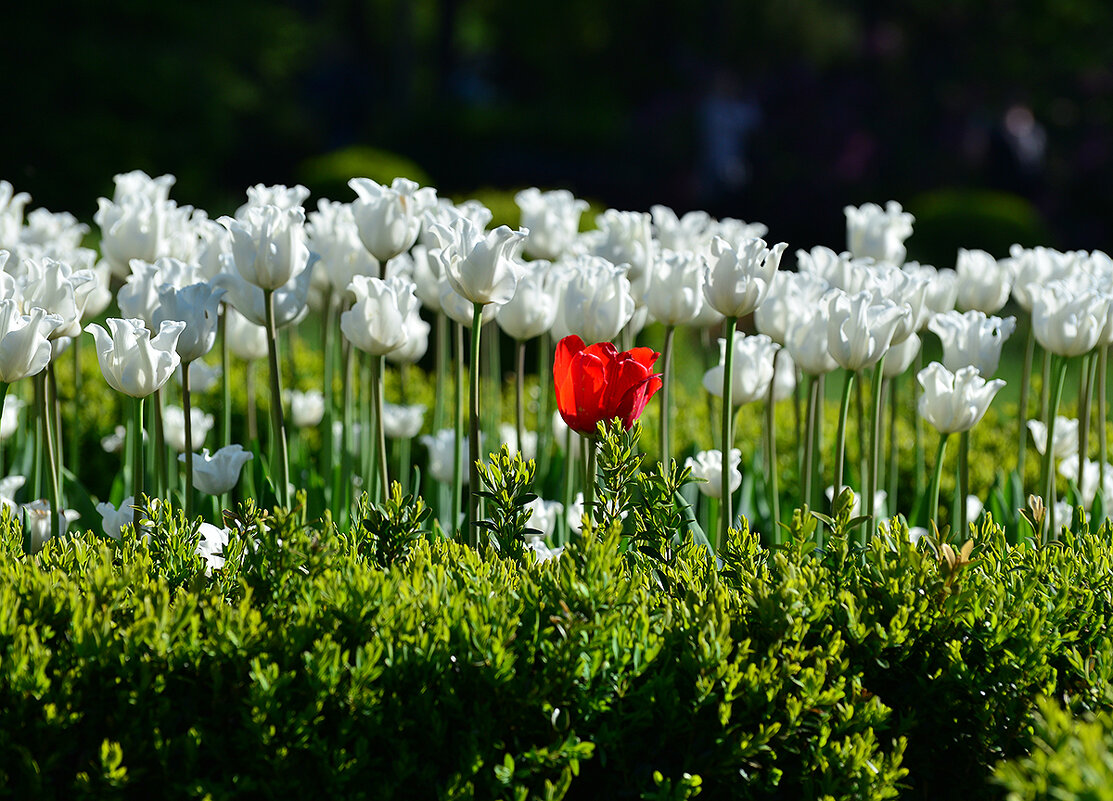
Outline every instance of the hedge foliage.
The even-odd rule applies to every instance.
[[[689,533],[657,531],[662,521],[681,522],[677,507],[622,519],[619,506],[655,497],[659,508],[684,474],[638,474],[635,486],[603,488],[614,516],[544,564],[503,537],[515,519],[497,506],[528,501],[518,492],[489,493],[501,545],[476,551],[425,532],[422,505],[398,493],[378,509],[363,505],[351,530],[247,504],[228,517],[232,532],[223,567],[209,571],[196,553],[199,531],[179,512],[155,501],[146,511],[150,538],[99,539],[91,533],[51,542],[36,556],[23,556],[19,523],[0,516],[0,786],[19,798],[98,798],[595,799],[770,798],[782,799],[1001,798],[994,770],[1002,760],[1025,760],[1048,736],[1035,712],[1046,695],[1064,699],[1074,715],[1109,715],[1113,654],[1106,625],[1113,607],[1113,548],[1108,530],[1081,530],[1046,548],[1012,547],[990,521],[967,544],[924,538],[913,545],[899,519],[865,549],[854,548],[849,493],[838,501],[822,551],[814,547],[815,516],[797,511],[785,546],[771,553],[746,529],[734,534],[716,561]],[[603,470],[616,481],[630,471],[612,463]],[[634,458],[615,442],[615,459]]]

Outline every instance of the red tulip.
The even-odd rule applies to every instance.
[[[586,346],[579,336],[571,335],[562,339],[557,346],[554,364],[554,380],[558,409],[571,430],[590,436],[596,433],[598,422],[619,419],[627,431],[641,414],[650,398],[662,385],[661,375],[652,373],[652,367],[660,354],[645,346],[619,353],[610,341]]]

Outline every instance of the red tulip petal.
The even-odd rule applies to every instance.
[[[571,427],[570,419],[575,419],[575,391],[572,379],[571,368],[572,361],[575,356],[584,350],[584,344],[581,338],[573,334],[562,339],[558,344],[555,355],[553,369],[554,385],[558,409]]]
[[[606,390],[606,366],[600,358],[585,351],[575,356],[572,361],[570,373],[571,377],[570,384],[573,403],[568,415],[562,408],[562,414],[570,427],[581,433],[594,434],[600,415],[600,401]]]
[[[619,355],[622,356],[628,356],[644,366],[649,372],[661,354],[647,347],[636,347]]]
[[[649,400],[662,387],[662,380],[660,375],[651,375],[641,382],[629,388],[622,398],[615,415],[620,418],[625,429],[629,430],[642,413]]]
[[[642,383],[651,375],[650,370],[637,361],[633,360],[623,353],[610,366],[607,377],[607,390],[602,402],[603,411],[607,420],[623,416],[619,411],[619,407],[626,393],[633,387]]]

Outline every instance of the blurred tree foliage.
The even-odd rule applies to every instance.
[[[773,236],[798,244],[841,244],[843,204],[911,198],[940,188],[1000,190],[1024,199],[1050,226],[1055,246],[1109,248],[1113,195],[1106,177],[1113,166],[1113,8],[1103,0],[944,0],[893,4],[831,0],[660,2],[649,9],[620,0],[567,0],[561,3],[511,3],[504,0],[308,0],[165,3],[108,0],[95,4],[17,4],[5,11],[6,121],[0,128],[0,174],[45,206],[91,217],[96,196],[110,191],[112,174],[135,167],[178,175],[177,199],[222,212],[235,206],[247,184],[298,180],[307,160],[355,145],[394,151],[421,166],[446,193],[459,194],[482,186],[563,185],[608,205],[643,209],[656,202],[767,221]],[[761,114],[748,148],[750,183],[727,195],[708,194],[700,184],[701,106],[723,75]],[[1001,130],[1009,108],[1027,109],[1048,145],[1028,169],[1018,163]]]

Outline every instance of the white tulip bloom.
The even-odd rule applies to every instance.
[[[0,381],[10,383],[42,372],[50,362],[52,350],[50,340],[50,335],[64,323],[59,315],[47,313],[44,309],[37,307],[30,309],[27,315],[20,314],[18,302],[10,298],[0,300]],[[5,397],[5,415],[7,409]]]
[[[1063,281],[1055,281],[1045,285],[1029,285],[1029,293],[1032,298],[1032,323],[1035,339],[1046,351],[1061,356],[1078,356],[1088,352],[1097,345],[1106,325],[1111,297],[1092,290],[1080,291]]]
[[[558,339],[570,334],[578,334],[587,344],[614,340],[635,314],[635,302],[625,270],[600,257],[582,256],[569,263],[558,292],[559,307],[553,326],[553,336]]]
[[[181,454],[187,449],[185,437],[185,419],[183,407],[168,404],[163,410],[163,417],[164,435],[166,444]],[[193,406],[190,410],[191,432],[191,443],[188,449],[196,451],[201,448],[215,421],[213,416]]]
[[[169,380],[180,363],[180,358],[176,350],[176,343],[186,324],[180,321],[164,321],[153,339],[143,320],[111,318],[107,320],[111,334],[98,324],[89,324],[85,329],[95,340],[99,364],[107,382],[116,390],[132,397],[141,398],[153,393]]]
[[[438,260],[442,272],[457,293],[472,303],[485,304],[504,304],[513,296],[519,273],[518,253],[526,236],[525,231],[514,231],[504,225],[486,233],[462,216],[449,227],[435,225],[432,231],[442,245],[429,255]]]
[[[357,348],[372,355],[383,355],[403,346],[406,340],[405,320],[417,303],[414,284],[399,278],[392,278],[385,281],[368,276],[356,276],[347,289],[357,298],[355,304],[341,315],[340,327],[346,338]]]
[[[828,347],[831,355],[839,365],[845,369],[856,372],[872,366],[883,357],[889,348],[896,329],[908,315],[908,311],[889,300],[876,302],[871,293],[864,291],[852,296],[840,290],[833,290],[828,299]]]
[[[844,210],[847,227],[847,247],[854,258],[869,258],[899,266],[903,264],[906,253],[904,242],[912,233],[914,218],[910,213],[904,212],[900,204],[890,200],[883,211],[877,204],[867,203],[860,207],[846,206]]]
[[[436,204],[436,193],[432,188],[419,188],[417,183],[401,177],[395,178],[389,188],[366,178],[352,178],[348,185],[358,194],[358,199],[351,204],[360,240],[369,252],[380,262],[384,263],[413,247],[420,229],[423,212]]]
[[[311,262],[310,252],[306,242],[305,213],[300,206],[287,209],[272,205],[248,207],[243,220],[227,217],[218,219],[232,234],[232,248],[231,259],[239,275],[250,284],[264,290],[277,290],[295,279],[308,268]]]
[[[325,410],[324,396],[320,390],[312,389],[304,392],[297,390],[285,390],[283,395],[290,408],[290,414],[293,424],[299,428],[314,427],[322,421]]]
[[[193,485],[198,491],[210,495],[219,495],[231,491],[238,481],[244,465],[254,457],[250,451],[245,451],[241,445],[234,444],[221,448],[211,455],[206,447],[201,453],[193,453]],[[181,453],[178,457],[179,462],[185,463],[185,454]]]
[[[975,367],[963,367],[953,374],[938,362],[933,362],[918,373],[917,378],[924,391],[919,403],[919,414],[942,434],[968,431],[981,420],[998,391],[1006,384],[1003,380],[997,379],[986,382]]]
[[[989,376],[996,372],[1004,343],[1016,328],[1016,317],[1001,318],[988,316],[977,309],[963,313],[953,310],[943,314],[935,314],[927,327],[940,338],[943,346],[943,364],[948,370],[955,371],[964,366],[975,366],[983,376]]]
[[[778,346],[768,337],[763,335],[735,336],[732,370],[732,404],[737,406],[765,399],[774,373],[774,359]],[[726,349],[726,339],[719,339],[720,355],[719,364],[706,372],[703,379],[703,387],[715,397],[722,397]]]
[[[394,439],[411,439],[419,433],[423,425],[426,406],[421,404],[415,405],[400,405],[388,403],[383,403],[383,427],[385,436]]]
[[[722,450],[713,449],[699,452],[693,457],[686,458],[685,467],[690,468],[694,477],[702,480],[697,486],[700,492],[707,497],[720,498],[722,487]],[[742,476],[740,469],[741,459],[741,449],[733,448],[730,452],[730,493],[735,492],[741,486]]]
[[[685,325],[693,321],[698,315],[705,302],[703,296],[703,284],[707,263],[703,255],[692,252],[676,252],[666,249],[654,260],[645,299],[649,314],[657,321],[667,326]]]
[[[555,280],[550,276],[548,262],[535,262],[530,263],[519,278],[513,295],[507,303],[500,308],[497,317],[499,327],[510,337],[520,342],[535,338],[551,329],[557,315],[558,307],[555,291]]]
[[[158,292],[159,304],[154,313],[152,323],[157,326],[166,320],[179,320],[187,324],[177,343],[176,348],[183,362],[190,363],[208,354],[215,344],[220,304],[226,290],[206,283],[197,283],[178,289],[170,285],[163,285]]]
[[[1054,430],[1052,446],[1052,457],[1055,462],[1066,460],[1076,460],[1079,446],[1079,423],[1078,419],[1056,416]],[[1032,438],[1036,450],[1042,455],[1046,453],[1047,441],[1047,426],[1040,420],[1027,420],[1027,426]]]
[[[960,310],[979,310],[989,314],[995,313],[1003,307],[1008,300],[1012,287],[1012,279],[1010,266],[1006,260],[999,261],[987,252],[979,250],[969,250],[960,248],[955,267],[958,283],[957,305]]]
[[[586,201],[577,199],[568,190],[555,190],[543,192],[534,187],[517,192],[514,199],[520,210],[520,227],[529,231],[524,246],[524,251],[530,258],[551,260],[559,258],[570,248],[577,234],[582,213],[590,207]]]
[[[771,249],[760,239],[748,240],[735,248],[719,236],[712,241],[710,258],[704,286],[705,298],[714,308],[728,318],[737,318],[751,313],[758,308],[768,293],[787,243],[779,243]]]

